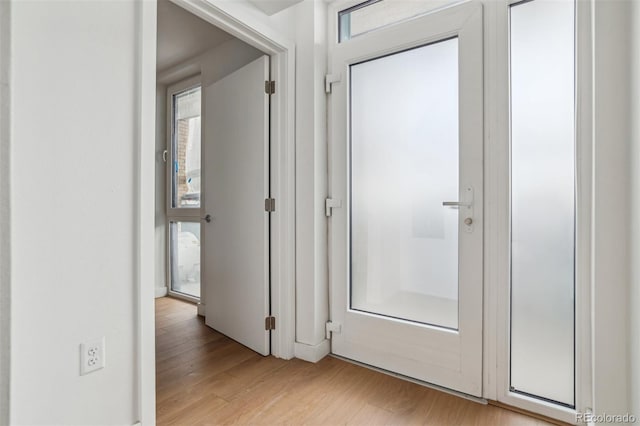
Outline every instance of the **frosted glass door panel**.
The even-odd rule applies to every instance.
[[[443,207],[443,201],[456,201],[459,196],[458,91],[458,39],[454,38],[350,66],[351,99],[351,309],[454,329],[458,329],[458,208]]]
[[[572,406],[574,402],[574,254],[575,242],[574,63],[574,2],[561,0],[534,0],[511,7],[512,219],[511,390]]]

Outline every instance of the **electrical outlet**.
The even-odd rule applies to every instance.
[[[81,362],[80,374],[85,375],[96,370],[104,368],[105,364],[105,337],[86,343],[82,343],[80,346],[80,364]]]

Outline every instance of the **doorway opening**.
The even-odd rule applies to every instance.
[[[293,355],[293,219],[293,120],[288,107],[292,101],[293,66],[292,47],[284,39],[277,42],[266,38],[250,28],[237,29],[229,24],[230,18],[215,6],[176,1],[160,0],[157,4],[155,191],[155,232],[156,362],[158,377],[168,369],[189,370],[179,380],[188,380],[211,373],[207,364],[174,363],[179,356],[198,357],[197,350],[215,353],[216,361],[230,357],[239,362],[248,354],[290,359]],[[166,381],[166,375],[154,386],[143,383],[143,413],[166,413],[174,397],[160,392],[176,385]],[[241,356],[237,357],[229,352],[232,345]],[[278,81],[278,91],[274,93],[274,81]],[[278,329],[273,328],[278,317]]]

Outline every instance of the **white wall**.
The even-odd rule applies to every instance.
[[[11,13],[12,58],[11,71],[11,141],[11,233],[12,309],[11,424],[133,424],[137,419],[138,404],[136,363],[138,274],[136,263],[138,153],[137,6],[133,1],[101,2],[100,1],[13,2]],[[79,346],[81,342],[106,336],[106,368],[86,376],[79,376]]]
[[[159,73],[157,77],[158,87],[163,86],[168,86],[181,81],[198,74],[201,74],[202,82],[202,86],[207,86],[249,63],[261,55],[263,53],[240,40],[234,38],[204,53]]]
[[[640,418],[640,284],[640,221],[634,219],[640,218],[640,2],[636,1],[632,3],[631,23],[632,29],[630,41],[632,66],[630,74],[631,78],[631,121],[632,129],[630,167],[632,172],[631,183],[631,197],[632,205],[630,226],[632,242],[631,253],[631,285],[629,303],[629,309],[631,316],[630,336],[629,340],[631,347],[630,355],[631,365],[631,412]]]
[[[306,0],[270,17],[268,22],[296,42],[296,307],[296,356],[314,362],[329,352],[329,346],[325,336],[325,324],[328,319],[327,220],[325,216],[324,203],[327,193],[326,96],[324,90],[327,57],[326,20],[327,6],[324,1]]]
[[[629,91],[630,73],[629,50],[631,33],[629,23],[630,1],[596,1],[594,9],[594,110],[593,251],[593,313],[594,409],[596,413],[627,413],[629,408],[629,347],[628,343],[630,320],[628,305],[629,290],[630,248],[629,228],[630,218],[630,179],[629,156],[630,102]]]
[[[237,39],[232,39],[209,51],[200,57],[202,84],[205,87],[210,85],[263,55],[260,51]]]

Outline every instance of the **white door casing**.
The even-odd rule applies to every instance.
[[[265,211],[265,198],[269,198],[269,95],[265,93],[265,81],[269,79],[269,56],[263,56],[202,90],[205,101],[203,159],[207,171],[203,188],[203,215],[210,215],[211,222],[202,221],[202,258],[205,265],[202,282],[206,289],[205,324],[263,355],[270,354],[270,332],[265,329],[265,317],[269,315],[269,213]]]
[[[342,208],[334,208],[330,223],[330,264],[331,322],[342,325],[341,332],[332,334],[332,352],[339,355],[410,377],[479,397],[482,393],[482,388],[483,200],[483,52],[482,3],[464,3],[365,34],[336,45],[333,50],[331,74],[340,80],[332,84],[330,99],[330,197],[342,201]],[[350,66],[397,52],[453,38],[458,38],[459,172],[459,201],[467,200],[466,188],[473,187],[473,232],[466,232],[463,222],[467,215],[460,214],[458,219],[459,275],[458,330],[453,330],[361,312],[350,309],[350,216],[350,129],[349,120]],[[380,202],[384,203],[384,193],[380,193]]]

